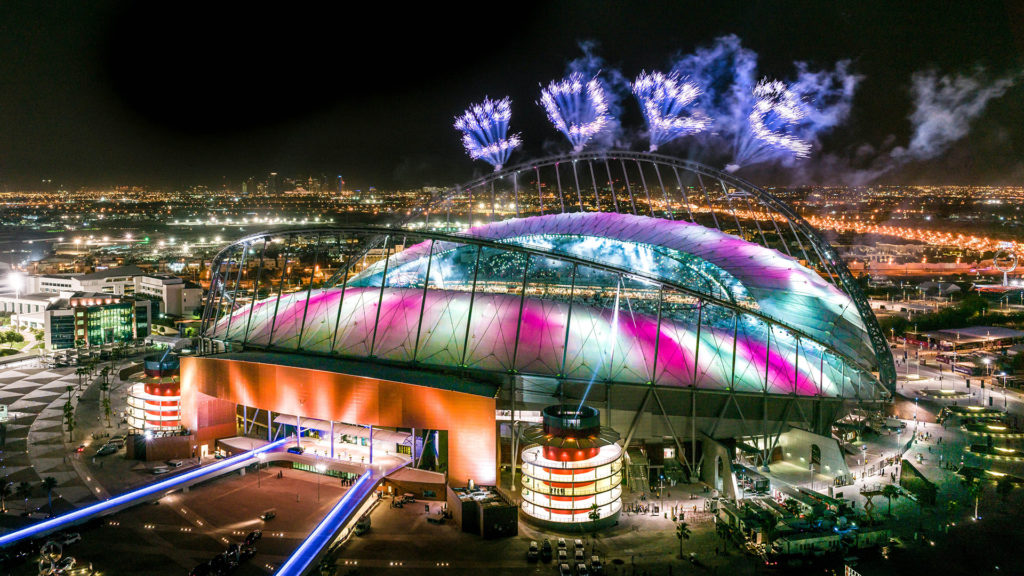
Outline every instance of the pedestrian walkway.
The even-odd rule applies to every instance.
[[[68,452],[64,442],[67,436],[63,426],[63,405],[68,400],[67,387],[72,386],[72,403],[76,402],[78,378],[71,369],[22,368],[0,370],[0,404],[6,404],[12,419],[4,425],[5,434],[0,452],[0,478],[6,477],[15,487],[21,482],[27,482],[33,491],[27,502],[28,511],[45,510],[49,499],[40,485],[45,477],[53,477],[58,482],[53,494],[55,512],[72,508],[76,504],[91,500],[89,489],[82,483],[68,460]],[[21,506],[13,505],[9,497],[8,510],[13,513],[24,511],[26,502],[21,498]]]

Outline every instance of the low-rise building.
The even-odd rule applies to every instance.
[[[129,341],[150,336],[153,309],[149,300],[100,293],[80,292],[56,293],[39,292],[27,294],[0,294],[0,312],[10,313],[12,324],[24,328],[43,329],[45,336],[44,342],[47,348],[60,349]]]
[[[155,273],[151,274],[136,266],[124,266],[99,270],[89,273],[50,274],[30,275],[24,277],[22,291],[28,293],[58,294],[63,296],[77,292],[96,293],[118,296],[139,296],[159,303],[159,313],[177,317],[191,315],[195,309],[202,305],[202,289],[197,285],[170,274]]]
[[[139,296],[146,297],[160,302],[160,313],[176,317],[189,316],[196,309],[202,306],[202,288],[198,285],[171,274],[149,274],[134,277],[134,293]]]

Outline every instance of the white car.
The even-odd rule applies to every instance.
[[[572,576],[572,572],[569,564],[565,563],[561,563],[559,566],[559,576]]]
[[[59,541],[63,546],[67,546],[78,542],[82,540],[81,534],[76,532],[72,533],[65,534],[61,537]]]

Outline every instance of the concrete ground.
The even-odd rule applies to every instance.
[[[598,553],[606,567],[606,573],[614,575],[663,575],[696,573],[691,562],[679,558],[680,549],[673,522],[662,514],[621,514],[619,525],[594,535],[562,533],[539,529],[520,520],[518,536],[509,539],[485,540],[479,536],[463,533],[454,524],[434,525],[426,522],[427,514],[421,502],[400,508],[391,508],[386,499],[372,511],[372,528],[366,535],[353,537],[342,546],[335,559],[336,574],[347,576],[380,574],[407,575],[417,574],[460,575],[466,574],[513,575],[557,574],[557,562],[527,562],[526,553],[531,539],[541,543],[547,537],[555,547],[560,536],[566,538],[572,556],[572,540],[577,537],[584,540],[586,558]],[[696,551],[701,567],[699,573],[741,575],[756,574],[756,560],[732,547],[723,553],[725,544],[715,535],[711,514],[703,512],[703,498],[689,499],[690,492],[700,493],[701,487],[677,486],[666,491],[665,510],[673,504],[687,508],[697,505],[700,513],[687,512],[686,519],[692,531],[691,538],[683,543],[684,556]],[[433,501],[431,511],[436,512],[442,504]],[[660,503],[656,498],[643,503]]]
[[[253,471],[245,475],[232,474],[192,488],[188,493],[175,493],[160,500],[158,504],[144,504],[74,529],[82,534],[83,540],[67,548],[64,553],[75,557],[79,566],[91,563],[97,572],[107,574],[144,574],[148,576],[181,576],[198,564],[226,549],[230,542],[240,543],[248,532],[257,528],[263,530],[263,538],[257,545],[257,556],[239,565],[237,576],[253,576],[270,574],[287,558],[344,493],[338,479],[321,476],[317,501],[317,475],[297,470],[282,470],[283,478],[276,478],[279,468],[271,467],[258,478]],[[34,576],[38,571],[33,561],[12,569],[12,576]],[[260,520],[259,515],[269,509],[276,509],[277,517],[269,521]]]

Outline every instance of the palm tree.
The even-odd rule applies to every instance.
[[[978,478],[969,475],[964,481],[969,498],[974,499],[975,501],[975,506],[973,518],[974,520],[978,520],[978,513],[980,497],[983,490],[983,486]]]
[[[75,426],[74,413],[74,409],[69,399],[63,406],[65,424],[69,433],[69,442],[73,442],[73,433]]]
[[[679,522],[676,527],[676,535],[678,539],[680,544],[680,548],[679,557],[683,559],[682,545],[684,540],[688,540],[691,535],[691,531],[688,526],[687,522]]]
[[[1011,476],[1001,476],[996,484],[996,490],[1001,500],[1006,501],[1015,486],[1014,482]]]
[[[0,511],[6,511],[6,500],[12,493],[11,483],[6,475],[2,478],[0,478]]]
[[[49,477],[44,478],[41,484],[42,488],[47,491],[48,501],[49,513],[52,518],[53,513],[52,502],[52,493],[53,489],[57,487],[58,481],[53,477],[47,476]]]
[[[111,425],[110,420],[112,413],[111,405],[110,401],[109,396],[103,399],[102,404],[106,420],[106,426],[108,429]]]
[[[18,497],[24,499],[25,509],[25,513],[28,514],[28,499],[31,495],[32,491],[31,485],[27,481],[23,481],[18,483],[15,493]]]
[[[891,518],[891,511],[892,501],[897,499],[901,496],[901,492],[897,486],[893,484],[889,484],[884,486],[880,494],[888,500],[888,514]]]

